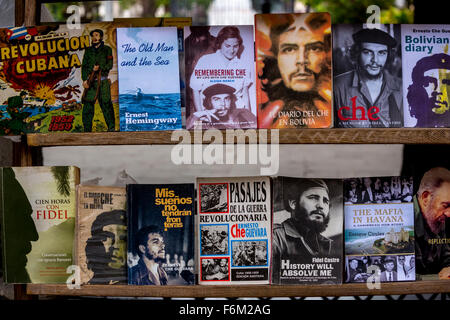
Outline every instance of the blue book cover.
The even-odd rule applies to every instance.
[[[182,128],[178,51],[177,27],[140,27],[138,28],[117,28],[119,84],[120,131],[126,131],[174,130]]]
[[[135,285],[193,285],[195,280],[194,245],[194,184],[164,184],[160,185],[140,184],[129,184],[127,188],[128,240],[128,252],[127,256],[128,264],[128,284]]]

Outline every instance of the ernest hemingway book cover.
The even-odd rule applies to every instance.
[[[75,227],[76,201],[75,187],[79,182],[79,169],[75,167],[60,166],[62,167],[16,167],[0,169],[0,203],[2,214],[2,228],[1,233],[3,248],[4,276],[6,283],[65,283],[71,274],[66,273],[67,266],[73,265],[73,248]]]
[[[118,28],[117,33],[119,68],[119,95],[120,123],[121,131],[173,130],[182,128],[181,109],[177,27],[139,27],[137,28]]]

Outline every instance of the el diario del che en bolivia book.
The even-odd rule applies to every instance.
[[[271,244],[271,186],[269,177],[237,177],[233,178],[197,178],[198,200],[197,251],[199,274],[199,284],[204,285],[251,284],[269,284],[269,277]]]
[[[90,24],[83,24],[77,29],[70,29],[65,25],[57,25],[5,28],[0,29],[0,63],[0,135],[13,135],[27,133],[114,131],[119,130],[116,29],[119,24],[106,22],[99,22]]]
[[[276,177],[273,181],[273,210],[272,253],[272,284],[342,284],[343,234],[342,180],[334,179],[315,179],[284,177]]]
[[[127,244],[126,240],[127,232],[126,207],[126,187],[90,186],[79,185],[77,188],[77,197],[76,239],[75,262],[80,268],[81,284],[127,284]]]
[[[382,282],[415,281],[415,244],[413,192],[413,177],[367,177],[348,179],[344,180],[345,244],[345,253],[346,257],[345,266],[345,282],[357,282],[376,281],[375,276]]]
[[[75,187],[79,182],[79,168],[71,166],[59,166],[57,167],[20,167],[0,168],[0,203],[2,219],[1,226],[1,235],[3,248],[3,262],[4,278],[6,283],[65,283],[71,274],[66,273],[67,266],[73,265],[73,249],[76,208],[76,192]]]
[[[193,285],[195,281],[194,244],[194,184],[127,184],[128,240],[128,284],[137,285]]]

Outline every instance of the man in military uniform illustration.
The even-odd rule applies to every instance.
[[[108,75],[113,66],[113,58],[112,49],[103,43],[103,31],[99,29],[95,29],[90,32],[92,42],[92,46],[86,49],[82,63],[82,78],[84,90],[82,98],[83,106],[82,119],[84,131],[88,132],[92,131],[92,124],[95,108],[95,102],[98,101],[102,111],[109,131],[115,131],[115,121],[114,110],[111,98],[110,81]]]
[[[26,125],[24,121],[32,113],[28,112],[22,112],[23,108],[23,100],[27,94],[25,91],[21,91],[19,95],[8,98],[8,105],[6,108],[6,110],[9,114],[11,118],[6,125],[5,133],[17,134],[21,134],[26,133]]]

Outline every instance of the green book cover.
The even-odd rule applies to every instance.
[[[70,274],[66,273],[67,267],[73,264],[73,247],[76,207],[76,194],[75,187],[79,182],[79,169],[75,167],[17,167],[0,169],[0,191],[1,230],[4,278],[6,283],[65,283]]]

